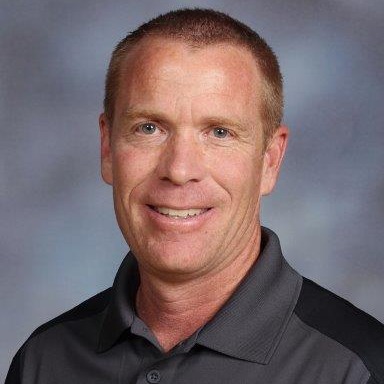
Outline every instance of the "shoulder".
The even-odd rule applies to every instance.
[[[11,363],[5,383],[8,384],[15,384],[21,382],[22,367],[26,358],[26,350],[32,350],[33,359],[39,359],[43,353],[48,354],[57,349],[60,343],[64,342],[63,335],[69,332],[72,333],[76,332],[86,339],[88,333],[94,332],[94,328],[99,326],[95,320],[109,304],[112,288],[108,288],[83,302],[71,309],[43,324],[36,329],[18,350]],[[72,324],[67,327],[61,327],[59,326]]]
[[[309,279],[303,278],[302,288],[295,309],[295,313],[303,322],[352,351],[362,360],[367,368],[378,383],[384,383],[384,325],[374,318],[340,297],[315,283]]]
[[[57,325],[70,321],[74,321],[83,319],[97,314],[103,311],[109,302],[112,288],[109,288],[95,295],[69,310],[47,322],[38,327],[31,335],[28,340]]]

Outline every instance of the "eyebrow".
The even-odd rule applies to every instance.
[[[242,131],[246,131],[246,125],[243,123],[221,116],[213,116],[207,118],[203,120],[206,125],[215,126],[221,127],[219,126],[228,127],[233,127]]]
[[[145,118],[158,121],[160,120],[162,121],[166,121],[167,119],[165,115],[165,114],[150,110],[146,109],[139,110],[135,109],[127,109],[127,110],[123,112],[123,117],[126,119],[131,120],[141,118]]]
[[[140,109],[128,108],[124,113],[123,111],[123,116],[125,119],[132,120],[143,118],[154,121],[166,123],[170,125],[174,125],[167,116],[167,115],[161,112],[148,109]],[[233,120],[223,116],[210,116],[202,119],[202,125],[230,127],[233,127],[241,131],[247,131],[246,125],[238,121]]]

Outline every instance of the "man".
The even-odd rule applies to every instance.
[[[384,330],[380,323],[343,300],[299,275],[283,258],[277,236],[271,231],[260,226],[259,211],[261,196],[269,194],[275,185],[286,147],[289,131],[282,123],[282,80],[276,57],[266,43],[250,28],[224,14],[210,10],[195,9],[170,12],[143,25],[120,42],[113,53],[107,76],[104,112],[100,117],[102,175],[105,182],[112,185],[117,220],[131,251],[124,260],[112,287],[37,329],[20,349],[12,363],[5,383],[213,383],[371,383],[384,383]]]

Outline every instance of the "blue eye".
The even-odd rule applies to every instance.
[[[228,136],[229,132],[227,129],[223,128],[214,128],[213,131],[215,137],[220,138],[224,138]]]
[[[157,129],[156,125],[155,125],[151,123],[145,123],[141,125],[140,125],[139,129],[145,134],[149,135],[155,133],[156,129]]]

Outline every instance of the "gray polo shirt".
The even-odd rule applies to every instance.
[[[164,353],[150,330],[136,314],[134,308],[134,298],[139,283],[137,264],[132,254],[127,255],[118,272],[113,286],[37,329],[14,356],[5,384],[83,384],[130,383],[225,384],[255,383],[282,384],[363,384],[384,383],[384,327],[376,320],[342,299],[301,276],[290,267],[282,255],[278,238],[272,231],[262,228],[261,252],[257,261],[235,292],[212,320],[168,353]]]

